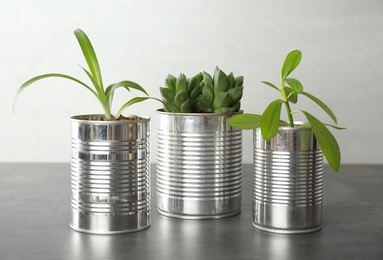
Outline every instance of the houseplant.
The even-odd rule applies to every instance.
[[[240,102],[243,90],[243,77],[235,77],[232,73],[227,75],[217,67],[213,76],[205,72],[200,73],[189,79],[183,73],[177,78],[170,74],[165,81],[166,86],[160,88],[164,109],[158,110],[159,118],[157,160],[157,208],[160,213],[167,216],[188,219],[216,219],[235,215],[240,212],[241,202],[242,156],[242,131],[228,125],[225,120],[235,114],[240,114]]]
[[[16,95],[15,101],[22,91],[33,83],[46,78],[56,77],[70,80],[84,87],[94,94],[101,104],[105,114],[85,115],[79,115],[71,117],[72,127],[72,150],[71,173],[72,195],[71,203],[72,213],[70,226],[77,231],[99,234],[108,234],[130,232],[144,229],[150,227],[150,171],[149,152],[150,118],[142,116],[123,116],[122,112],[131,105],[148,99],[147,92],[136,82],[124,80],[104,88],[100,67],[94,49],[87,35],[80,29],[76,29],[74,33],[77,39],[89,69],[82,68],[89,78],[93,87],[69,75],[58,73],[43,74],[35,77],[22,84]],[[147,97],[135,97],[124,104],[114,116],[111,112],[112,103],[115,89],[124,88],[129,91],[135,89],[144,93]]]
[[[323,169],[323,153],[333,170],[338,171],[340,164],[340,152],[339,145],[327,126],[343,129],[334,125],[325,124],[305,110],[291,110],[291,103],[296,104],[300,96],[308,97],[323,109],[337,125],[337,117],[326,104],[316,97],[304,91],[302,83],[297,79],[288,77],[300,63],[303,54],[298,50],[294,50],[287,55],[282,68],[279,87],[269,82],[263,81],[263,83],[281,93],[282,98],[272,101],[261,115],[253,114],[245,114],[233,116],[227,121],[231,126],[241,129],[254,129],[254,186],[253,209],[253,223],[255,227],[263,230],[280,233],[303,233],[315,231],[321,228]],[[293,115],[297,113],[301,113],[307,118],[307,123],[293,121]],[[284,104],[286,109],[288,121],[281,120],[281,109]]]

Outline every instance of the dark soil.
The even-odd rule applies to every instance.
[[[136,120],[140,120],[144,119],[144,118],[137,116],[130,116],[126,117],[121,115],[117,120],[113,115],[112,118],[113,119],[108,119],[104,116],[106,115],[83,115],[85,116],[81,116],[79,119],[83,120],[96,121],[123,121],[128,120],[126,121]]]

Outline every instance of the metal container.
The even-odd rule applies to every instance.
[[[259,127],[254,130],[254,179],[253,202],[253,225],[258,229],[271,232],[288,234],[313,232],[321,229],[322,217],[322,197],[323,175],[323,154],[310,127],[298,122],[298,127],[281,127],[275,137],[269,140],[263,140]]]
[[[77,231],[96,234],[109,234],[133,232],[148,228],[150,224],[150,160],[149,156],[150,130],[150,118],[144,117],[136,117],[131,120],[107,121],[92,121],[85,119],[90,116],[75,116],[71,118],[72,124],[72,148],[71,177],[72,197],[71,202],[72,214],[70,226]]]
[[[232,216],[240,213],[242,190],[242,131],[231,127],[226,123],[226,119],[233,114],[227,114],[223,115],[203,113],[199,114],[195,113],[168,113],[158,109],[159,119],[157,161],[157,211],[166,216],[188,219],[214,219]]]

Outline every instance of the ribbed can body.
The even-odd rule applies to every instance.
[[[150,119],[142,117],[131,120],[107,121],[95,121],[83,120],[84,116],[76,116],[71,118],[72,124],[72,148],[71,177],[72,197],[71,201],[72,215],[70,226],[77,231],[98,234],[108,234],[132,232],[150,227],[150,159],[149,155],[150,149]]]
[[[323,176],[323,155],[321,150],[310,127],[281,127],[274,138],[267,140],[263,139],[259,128],[254,130],[254,178],[253,201],[253,225],[257,228],[266,231],[277,233],[285,233],[289,234],[314,232],[321,229],[322,217],[322,198]]]
[[[235,215],[240,212],[242,191],[242,131],[233,128],[226,123],[226,118],[231,115],[203,114],[175,114],[158,111],[159,121],[157,152],[157,208],[160,213],[167,216],[189,219],[210,219],[221,218]]]

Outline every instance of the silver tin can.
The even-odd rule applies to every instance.
[[[138,117],[132,120],[106,121],[94,121],[86,120],[86,116],[75,116],[71,118],[72,128],[72,147],[71,178],[72,196],[71,203],[72,215],[70,224],[71,228],[77,231],[96,234],[111,234],[132,232],[141,230],[150,227],[150,159],[149,155],[150,147],[150,118],[144,117]]]
[[[232,216],[240,213],[242,190],[242,131],[233,128],[226,123],[226,119],[233,114],[220,115],[216,114],[178,113],[168,113],[158,109],[159,121],[157,155],[157,209],[160,214],[167,216],[185,219],[214,219]]]
[[[299,127],[280,127],[276,136],[268,140],[263,139],[259,128],[254,130],[254,178],[253,201],[253,225],[258,229],[271,232],[289,234],[315,232],[321,229],[322,217],[323,160],[323,155],[310,126],[301,126]]]

